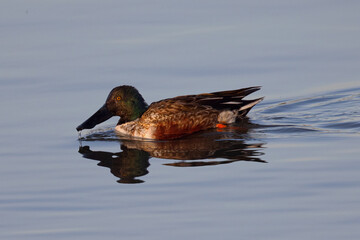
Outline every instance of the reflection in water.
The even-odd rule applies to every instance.
[[[150,156],[147,152],[135,149],[129,149],[125,146],[122,145],[121,148],[124,151],[115,153],[100,151],[92,151],[88,146],[80,147],[79,152],[86,158],[100,161],[99,166],[108,167],[113,175],[120,178],[119,183],[142,183],[143,181],[134,178],[146,175],[148,172],[149,161]]]
[[[250,143],[250,140],[246,140],[238,138],[234,138],[234,134],[209,131],[182,139],[167,141],[151,141],[137,140],[121,139],[120,144],[121,152],[92,151],[89,146],[81,146],[78,151],[86,158],[100,161],[99,166],[108,167],[113,175],[120,178],[119,183],[140,183],[144,181],[135,178],[148,174],[149,160],[152,157],[175,160],[174,162],[165,163],[166,166],[185,167],[194,167],[225,164],[240,161],[266,162],[259,157],[264,154],[261,151],[263,143]],[[95,141],[100,139],[91,139],[91,137],[84,141]],[[250,137],[246,133],[245,136]]]

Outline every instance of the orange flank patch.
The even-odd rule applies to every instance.
[[[195,126],[191,128],[181,128],[180,126],[176,125],[170,125],[166,127],[162,126],[157,126],[156,130],[154,133],[155,138],[158,139],[173,139],[177,138],[202,130],[202,128],[198,126]]]
[[[191,134],[198,131],[205,130],[211,128],[211,121],[203,122],[203,124],[187,122],[186,121],[182,121],[182,122],[161,123],[156,126],[154,133],[154,138],[157,139],[172,139],[180,137]]]
[[[227,126],[223,124],[218,123],[217,125],[216,123],[216,128],[226,128]]]

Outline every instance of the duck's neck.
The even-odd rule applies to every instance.
[[[143,114],[148,108],[148,106],[146,102],[142,99],[138,99],[138,101],[132,101],[128,102],[126,109],[124,109],[124,110],[120,117],[121,117],[118,123],[119,124],[121,124],[135,120],[138,118],[140,118]]]
[[[136,119],[141,117],[143,114],[148,108],[148,106],[145,101],[142,101],[135,105],[132,112],[130,115],[129,121],[132,121]]]

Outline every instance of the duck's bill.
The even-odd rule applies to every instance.
[[[105,104],[102,107],[89,118],[75,129],[78,131],[80,131],[84,129],[91,129],[97,125],[107,120],[113,116],[113,113],[109,111]]]

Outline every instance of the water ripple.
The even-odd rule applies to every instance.
[[[302,98],[279,101],[275,101],[263,104],[263,108],[258,110],[255,120],[263,126],[265,132],[273,134],[280,134],[285,133],[289,134],[310,132],[356,134],[360,134],[360,88],[353,88],[351,89],[341,90],[333,92],[323,93],[319,95]]]

